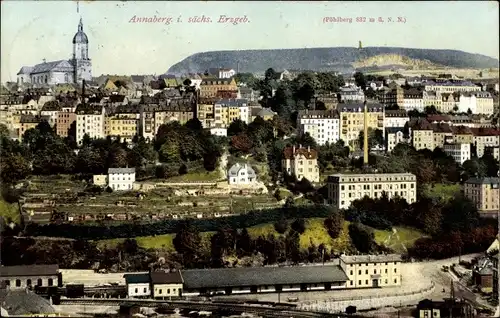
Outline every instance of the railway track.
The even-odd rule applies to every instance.
[[[331,314],[315,312],[308,312],[294,309],[256,305],[240,305],[232,303],[188,302],[190,301],[175,301],[139,299],[113,299],[109,298],[105,299],[80,298],[76,299],[61,299],[60,305],[65,305],[114,306],[118,306],[126,304],[131,304],[143,307],[165,307],[173,309],[177,308],[182,309],[210,311],[225,310],[223,309],[255,314],[265,317],[290,318],[302,318],[335,317],[347,317],[347,315],[337,314]]]

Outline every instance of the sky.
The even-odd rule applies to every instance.
[[[15,81],[17,72],[23,65],[30,66],[40,63],[45,59],[49,61],[72,58],[72,39],[77,30],[79,19],[83,18],[84,30],[89,39],[89,55],[92,60],[93,75],[108,74],[163,74],[169,67],[194,53],[219,50],[295,48],[313,47],[358,46],[358,41],[362,41],[363,46],[383,46],[438,49],[455,49],[499,58],[499,6],[497,1],[479,2],[474,1],[444,2],[313,2],[286,2],[272,1],[264,2],[194,1],[190,2],[144,1],[78,1],[57,1],[3,0],[1,4],[1,81]],[[246,18],[246,22],[235,24],[218,22],[221,16]],[[131,22],[141,18],[155,18],[172,18],[172,23],[158,22]],[[204,16],[211,19],[213,23],[188,23],[189,17]],[[352,22],[325,22],[325,17],[351,18]],[[383,18],[384,22],[368,22],[370,18]],[[355,22],[358,17],[366,17],[366,22]],[[405,23],[397,22],[398,17],[404,18]],[[394,22],[387,22],[390,16]]]

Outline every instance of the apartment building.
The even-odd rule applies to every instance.
[[[465,197],[469,198],[476,206],[481,216],[486,217],[494,217],[496,218],[499,207],[499,198],[500,189],[499,191],[500,178],[487,178],[489,177],[478,178],[474,177],[469,179],[464,183],[463,190]]]
[[[350,86],[348,87],[344,87],[340,88],[340,98],[341,102],[361,102],[365,100],[365,96],[363,91],[359,88],[354,86]]]
[[[358,148],[358,140],[360,131],[364,130],[364,103],[346,103],[344,104],[339,104],[338,109],[340,113],[340,137],[345,143],[353,148]],[[367,114],[368,128],[384,130],[384,106],[378,103],[367,103]]]
[[[234,121],[238,119],[247,124],[249,124],[250,120],[250,111],[248,103],[246,99],[222,99],[217,101],[214,105],[214,116],[216,125],[221,125],[227,127]]]
[[[43,116],[47,116],[49,119],[49,123],[52,128],[55,124],[56,124],[58,115],[59,112],[62,111],[62,105],[58,102],[60,101],[53,100],[44,104],[44,105],[41,110],[40,114]]]
[[[392,152],[393,149],[400,143],[408,143],[409,139],[405,137],[404,133],[404,129],[400,127],[391,127],[387,128],[386,126],[385,131],[385,148],[387,152]]]
[[[439,111],[446,113],[457,111],[459,111],[460,95],[461,94],[457,92],[454,92],[450,93],[441,93],[441,106]],[[467,112],[467,109],[464,111]]]
[[[434,91],[442,93],[464,92],[473,91],[481,91],[481,87],[476,85],[469,81],[446,81],[442,82],[436,81],[428,81],[424,83],[424,89],[427,91]]]
[[[473,134],[471,130],[468,127],[464,126],[451,126],[451,127],[453,134],[453,143],[470,144],[474,143],[473,142]]]
[[[328,110],[337,109],[337,106],[339,102],[339,96],[335,93],[330,93],[326,94],[319,94],[316,96],[315,103],[315,110],[320,104],[324,105],[325,109]]]
[[[236,82],[234,78],[217,78],[213,79],[203,79],[200,85],[200,98],[213,98],[217,97],[218,91],[237,91],[238,89]]]
[[[391,86],[384,91],[384,93],[380,95],[379,100],[384,106],[391,106],[396,105],[402,107],[403,105],[404,93],[404,89],[397,85],[392,84]]]
[[[479,158],[483,156],[487,148],[496,147],[500,147],[500,130],[493,128],[470,128],[473,134],[472,141],[476,149],[476,154]]]
[[[339,209],[346,209],[350,207],[351,203],[355,200],[361,199],[366,196],[373,198],[377,198],[381,197],[383,192],[387,193],[389,198],[397,196],[405,199],[410,204],[416,201],[416,176],[410,173],[390,173],[386,174],[338,174],[330,175],[327,179],[327,188],[328,192],[327,199],[327,204],[333,205]]]
[[[422,93],[422,98],[424,111],[426,107],[435,106],[436,110],[440,112],[444,112],[442,108],[442,98],[441,93],[433,91],[425,91],[425,89]]]
[[[339,262],[341,267],[347,275],[348,279],[346,287],[351,288],[370,288],[387,287],[400,286],[402,278],[401,269],[402,260],[401,255],[393,254],[386,255],[342,255]]]
[[[117,107],[105,116],[105,135],[114,138],[124,141],[128,143],[131,143],[134,137],[140,133],[140,112],[139,105],[131,106],[128,105],[124,106],[119,106]]]
[[[311,182],[320,182],[320,177],[318,161],[318,154],[316,150],[309,147],[304,149],[300,144],[299,147],[286,147],[283,151],[282,168],[284,174],[295,175],[298,180],[305,178]]]
[[[412,145],[416,150],[427,149],[433,150],[435,148],[434,143],[433,128],[431,124],[426,120],[420,119],[416,121],[409,124],[412,130],[411,139],[412,137]]]
[[[494,104],[493,97],[490,92],[475,92],[474,94],[476,98],[476,109],[472,112],[475,114],[493,115],[494,113]]]
[[[327,143],[334,144],[340,139],[340,124],[339,115],[336,110],[304,110],[299,112],[297,119],[297,127],[300,135],[307,133],[315,140],[318,145],[323,145]]]
[[[19,139],[21,140],[24,134],[27,130],[36,128],[40,123],[44,121],[48,122],[51,119],[47,116],[36,116],[29,114],[24,114],[20,116],[20,125],[18,133]]]
[[[443,149],[446,154],[452,157],[457,163],[462,164],[471,158],[471,148],[469,143],[448,143],[444,145]]]
[[[399,109],[397,110],[385,110],[384,119],[384,128],[403,128],[405,125],[410,119],[405,109]]]
[[[75,112],[76,108],[71,106],[63,106],[60,112],[58,112],[56,122],[56,134],[64,138],[68,136],[70,132],[72,125],[75,125],[75,129],[76,127],[76,116]]]
[[[403,95],[403,103],[401,107],[403,109],[407,111],[414,110],[418,110],[416,111],[422,112],[424,111],[423,94],[424,93],[420,90],[415,88],[411,88],[411,89],[404,90]]]
[[[450,125],[448,124],[442,123],[438,123],[436,124],[431,124],[433,132],[434,145],[433,143],[434,148],[439,147],[439,148],[443,148],[446,143],[452,143],[453,141],[453,132]],[[433,150],[435,149],[431,149],[429,150]]]
[[[146,140],[151,141],[155,136],[157,132],[156,130],[155,117],[155,111],[161,107],[157,104],[144,104],[146,105],[141,105],[140,110],[140,126],[139,128],[141,136]]]
[[[76,140],[78,145],[82,145],[83,138],[86,134],[92,139],[104,138],[105,136],[104,126],[105,110],[104,106],[99,104],[95,105],[91,104],[79,104],[75,110],[76,116]]]

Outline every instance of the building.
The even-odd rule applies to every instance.
[[[364,103],[346,103],[344,104],[339,104],[338,109],[340,113],[340,138],[348,145],[355,149],[359,147],[358,143],[359,133],[364,130]],[[376,130],[377,129],[384,131],[384,109],[383,105],[376,103],[367,103],[367,121],[368,129]]]
[[[415,88],[411,88],[411,89],[404,90],[403,95],[403,104],[401,108],[407,111],[416,110],[420,112],[424,112],[423,93],[421,90]]]
[[[448,143],[444,145],[443,149],[446,154],[452,157],[455,161],[461,165],[466,161],[471,159],[471,148],[469,143]]]
[[[88,55],[88,47],[89,43],[87,35],[83,32],[83,23],[81,18],[80,20],[77,32],[73,38],[73,58],[70,60],[61,60],[49,62],[43,61],[43,63],[32,66],[23,66],[17,74],[17,81],[19,85],[30,83],[36,86],[61,84],[62,83],[80,83],[84,80],[91,81],[92,77],[91,60]]]
[[[135,172],[135,168],[108,168],[108,185],[112,190],[117,191],[125,191],[133,189],[133,185],[135,181],[136,176]]]
[[[59,112],[62,111],[62,105],[57,100],[53,100],[45,103],[41,110],[40,115],[48,117],[49,119],[48,121],[51,127],[54,127],[57,121],[58,115]]]
[[[235,163],[228,171],[228,181],[230,185],[247,185],[256,183],[257,177],[255,172],[252,167],[247,164],[243,164]]]
[[[243,99],[222,99],[217,101],[214,105],[214,121],[215,125],[219,125],[227,127],[234,121],[238,119],[247,124],[251,123],[250,122],[250,115],[251,115],[249,107],[247,100]]]
[[[457,317],[470,318],[477,317],[473,306],[467,302],[461,301],[460,302],[450,298],[447,298],[443,301],[434,301],[427,299],[420,301],[417,306],[417,318],[426,318]]]
[[[442,82],[436,81],[426,81],[424,84],[424,89],[427,91],[434,91],[442,93],[466,92],[473,91],[481,91],[481,87],[476,85],[471,82],[467,81],[446,81]]]
[[[109,136],[120,140],[128,143],[132,142],[133,138],[140,133],[140,110],[138,106],[119,106],[117,107],[105,116],[105,136]]]
[[[222,136],[227,137],[227,128],[223,127],[211,127],[213,128],[209,128],[210,134],[213,135],[218,136]]]
[[[440,124],[431,124],[433,132],[433,136],[434,142],[433,144],[434,148],[438,147],[440,148],[444,148],[445,143],[452,143],[453,141],[453,130],[452,130],[450,125],[448,124],[444,124],[438,123]],[[435,149],[431,149],[429,150],[433,150]]]
[[[74,107],[69,107],[63,106],[60,112],[58,112],[56,122],[56,134],[64,138],[68,136],[72,127],[72,125],[75,130],[73,133],[77,132],[76,131],[76,119],[77,117],[75,112],[76,108]]]
[[[315,103],[315,108],[313,109],[318,109],[318,108],[321,104],[325,107],[323,108],[327,110],[337,109],[337,107],[339,100],[339,95],[338,97],[336,93],[329,93],[325,94],[319,94],[316,96]]]
[[[76,109],[76,140],[78,145],[82,145],[83,139],[86,134],[92,139],[97,139],[105,137],[105,109],[103,105],[79,104]]]
[[[405,136],[404,132],[404,128],[397,127],[393,127],[387,128],[386,126],[385,133],[385,148],[387,152],[392,152],[395,147],[400,143],[408,143],[409,139]]]
[[[297,125],[300,136],[307,133],[315,140],[318,145],[323,145],[327,143],[332,144],[336,143],[340,138],[340,126],[339,113],[335,110],[300,110],[297,119]]]
[[[21,140],[23,138],[22,137],[27,130],[36,128],[41,122],[48,122],[50,118],[46,116],[36,116],[28,114],[24,115],[20,115],[20,119],[19,122],[20,126],[18,135]]]
[[[415,122],[410,124],[412,131],[412,142],[413,146],[417,151],[423,149],[428,149],[432,151],[435,147],[434,145],[433,126],[426,120],[420,120],[420,119]]]
[[[3,283],[13,289],[17,289],[34,288],[35,286],[46,287],[62,287],[62,277],[60,274],[58,265],[23,265],[21,266],[0,266],[0,278]]]
[[[148,273],[141,273],[139,274],[126,274],[124,275],[128,297],[133,298],[147,298],[151,297],[150,278]]]
[[[250,107],[251,117],[250,121],[252,122],[258,117],[262,118],[265,121],[271,120],[278,114],[274,112],[269,108]]]
[[[340,258],[340,265],[348,277],[347,286],[349,288],[368,288],[387,287],[400,286],[402,278],[401,267],[402,259],[400,255],[392,254],[387,255],[356,255],[350,256],[342,255]]]
[[[406,111],[402,109],[394,110],[387,110],[386,108],[384,116],[384,128],[401,128],[405,127],[405,125],[410,119]]]
[[[200,85],[200,98],[213,98],[217,96],[218,91],[237,91],[238,89],[234,78],[227,79],[229,78],[218,78],[214,79],[203,79]]]
[[[473,144],[476,149],[476,154],[479,158],[483,156],[487,148],[498,148],[500,145],[500,129],[488,128],[470,128],[473,135],[472,140]]]
[[[423,106],[424,108],[433,106],[435,107],[437,111],[445,113],[447,112],[442,107],[442,98],[441,93],[433,91],[425,91],[425,89],[422,93]]]
[[[256,267],[234,268],[206,269],[186,270],[181,272],[184,279],[184,296],[190,296],[209,295],[219,293],[227,295],[236,294],[245,294],[267,292],[284,292],[330,290],[341,289],[346,287],[347,276],[340,266],[336,265],[319,265],[315,266],[273,267]]]
[[[388,173],[386,174],[336,174],[328,176],[327,181],[327,204],[333,205],[339,209],[346,209],[350,207],[351,203],[355,200],[361,199],[366,196],[373,199],[381,197],[384,191],[390,199],[398,196],[404,199],[410,204],[416,202],[416,176],[410,173]]]
[[[500,178],[489,178],[485,177],[481,178],[474,177],[469,179],[464,183],[463,190],[464,195],[474,203],[482,217],[494,217],[496,218],[499,207],[499,191]]]
[[[365,100],[365,96],[363,90],[357,87],[351,86],[349,87],[344,87],[340,88],[340,101],[343,102],[362,102]]]
[[[318,162],[318,152],[314,149],[304,148],[300,145],[297,149],[294,145],[293,147],[287,147],[283,150],[283,154],[282,165],[283,173],[290,175],[294,175],[299,180],[305,178],[311,182],[319,182],[320,178]]]
[[[174,272],[150,272],[152,294],[153,298],[158,299],[158,298],[163,299],[167,297],[178,297],[182,296],[184,280],[179,270]]]

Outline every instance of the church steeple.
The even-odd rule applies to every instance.
[[[78,32],[83,32],[83,23],[82,18],[81,16],[78,27]]]

